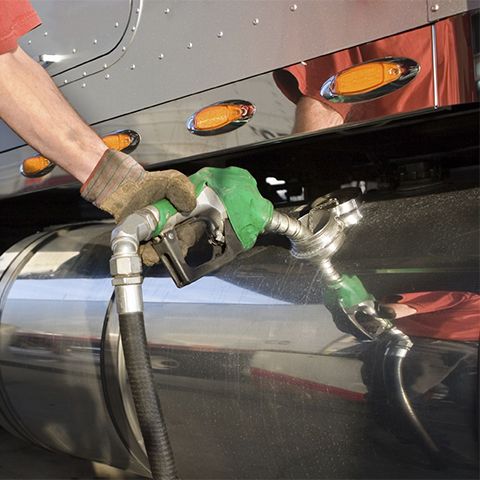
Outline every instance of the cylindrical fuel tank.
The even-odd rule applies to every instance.
[[[323,303],[323,280],[317,265],[292,258],[285,240],[270,235],[218,272],[178,290],[162,266],[145,269],[144,294],[146,327],[156,383],[181,478],[389,478],[393,474],[405,478],[476,478],[478,471],[477,389],[478,385],[478,341],[444,333],[461,329],[463,312],[450,306],[439,314],[439,322],[458,326],[429,335],[412,335],[414,345],[404,362],[405,388],[415,412],[441,452],[446,465],[440,467],[427,456],[388,394],[389,386],[381,383],[385,346],[361,338],[345,318]],[[126,378],[109,271],[111,222],[58,227],[21,241],[0,257],[0,422],[8,430],[46,448],[149,474]],[[364,204],[362,222],[347,233],[345,244],[332,261],[340,272],[358,275],[368,290],[379,299],[407,293],[430,292],[439,296],[455,293],[478,296],[478,189]]]

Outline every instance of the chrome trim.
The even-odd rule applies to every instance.
[[[439,104],[438,81],[438,76],[437,53],[437,42],[435,24],[432,24],[431,28],[432,48],[432,66],[433,88],[434,104],[434,108],[438,108]]]
[[[385,58],[375,59],[354,66],[377,62],[394,62],[399,64],[404,68],[405,72],[400,78],[371,91],[362,94],[354,95],[340,95],[335,92],[335,81],[339,75],[350,68],[343,70],[332,76],[325,82],[321,88],[320,93],[324,98],[334,103],[353,103],[375,99],[386,95],[403,87],[413,80],[420,71],[421,67],[418,63],[411,59],[403,57],[383,57]]]

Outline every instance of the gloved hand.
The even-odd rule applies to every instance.
[[[165,197],[173,204],[178,211],[186,213],[194,209],[196,204],[194,186],[185,175],[175,170],[168,170],[153,172],[148,172],[130,156],[114,150],[107,150],[81,189],[81,196],[99,208],[111,214],[118,223],[130,214]],[[157,259],[152,263],[151,256],[146,258],[148,266],[159,261],[157,254]],[[145,246],[140,253],[144,257]],[[150,247],[147,252],[154,249]]]
[[[202,237],[204,230],[200,222],[193,223],[188,223],[178,226],[176,230],[177,235],[182,253],[183,256],[186,256],[189,248],[196,244],[198,240]],[[160,258],[157,252],[154,248],[151,242],[149,242],[140,246],[139,252],[143,262],[147,266],[152,266],[160,262]]]
[[[194,187],[185,175],[175,170],[167,170],[155,172],[148,172],[130,156],[114,150],[107,150],[81,189],[82,197],[99,208],[113,215],[117,224],[130,214],[165,197],[181,212],[188,212],[195,208],[196,202]]]

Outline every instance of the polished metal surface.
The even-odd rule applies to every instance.
[[[423,425],[438,446],[449,469],[431,463],[389,395],[395,390],[383,384],[381,367],[388,346],[358,338],[350,322],[324,304],[322,274],[317,265],[291,257],[287,243],[263,236],[258,245],[216,273],[178,290],[161,266],[145,270],[144,293],[146,326],[154,372],[181,478],[387,478],[394,473],[403,478],[478,478],[478,439],[473,428],[478,409],[475,399],[478,386],[478,343],[413,336],[413,347],[404,359],[405,391]],[[143,454],[125,376],[108,266],[111,223],[62,228],[23,243],[0,258],[2,299],[0,357],[2,423],[9,422],[22,435],[50,448],[145,473]],[[343,246],[332,260],[337,271],[357,275],[377,299],[403,292],[436,291],[478,292],[479,229],[478,190],[463,191],[364,204],[362,222],[349,232]]]
[[[42,25],[29,33],[22,40],[22,45],[31,56],[47,62],[47,70],[50,75],[54,76],[85,64],[108,54],[117,47],[125,35],[134,4],[131,0],[77,0],[31,0],[32,5],[41,17]],[[70,81],[75,78],[69,76]],[[82,77],[81,73],[78,78]]]
[[[311,224],[316,210],[331,210],[339,221],[340,220],[346,227],[351,227],[359,223],[363,217],[362,216],[360,208],[363,202],[361,189],[357,187],[351,187],[349,188],[342,188],[324,196],[318,198],[312,202],[311,208],[308,221]],[[315,230],[312,225],[309,226],[310,230]]]
[[[327,0],[320,2],[299,0],[295,11],[290,10],[291,2],[286,0],[269,0],[246,2],[242,0],[214,1],[178,0],[172,5],[165,1],[148,0],[141,3],[139,15],[132,11],[131,17],[139,17],[135,26],[134,35],[129,44],[119,42],[115,51],[127,46],[122,56],[114,63],[104,60],[108,68],[88,76],[86,89],[81,87],[83,66],[70,70],[67,75],[55,78],[65,95],[86,119],[90,123],[95,123],[142,108],[260,74],[270,70],[413,28],[428,23],[425,0],[409,0],[409,9],[397,2],[352,2],[348,0]],[[94,7],[84,14],[88,18],[96,12]],[[345,26],[339,36],[339,25]],[[63,86],[64,77],[70,82]],[[112,21],[107,24],[114,31]],[[41,16],[43,6],[38,5]],[[112,92],[117,100],[112,102]],[[218,38],[219,30],[224,33]]]
[[[285,65],[312,59],[321,54],[329,43],[322,38],[326,30],[319,30],[318,22],[324,22],[325,15],[308,15],[309,10],[319,8],[324,2],[300,2],[295,10],[286,9],[288,23],[293,22],[280,42],[272,44],[270,38],[271,30],[262,33],[251,50],[257,54],[244,59],[231,53],[239,51],[232,32],[222,29],[223,36],[219,38],[217,29],[210,49],[205,50],[212,39],[206,36],[199,55],[198,42],[193,42],[193,49],[183,48],[183,39],[176,45],[175,40],[182,30],[179,25],[167,43],[156,36],[167,34],[176,22],[181,22],[181,14],[187,15],[184,2],[176,2],[181,10],[171,9],[168,15],[160,8],[163,2],[142,2],[140,7],[133,8],[140,0],[132,0],[132,13],[129,22],[135,22],[136,28],[132,33],[130,26],[125,34],[132,35],[119,52],[115,48],[110,55],[121,55],[111,60],[101,57],[80,67],[81,80],[60,85],[69,100],[74,100],[77,109],[102,137],[115,130],[135,129],[144,139],[135,152],[135,158],[145,166],[158,166],[180,159],[207,154],[245,145],[261,145],[290,135],[294,126],[296,107],[282,92],[270,73],[263,73],[273,68],[280,69]],[[59,168],[39,179],[25,179],[17,174],[23,160],[37,154],[2,124],[0,134],[0,198],[75,183],[72,177]],[[244,98],[256,106],[256,114],[243,128],[220,135],[204,137],[190,134],[185,124],[191,114],[204,106],[216,103],[226,98]],[[363,20],[370,25],[384,13],[382,9],[400,8],[400,2],[368,2],[362,4],[360,19],[369,12],[366,5],[377,10]],[[153,24],[156,17],[143,21],[153,7],[161,22],[166,22],[170,25],[165,31]],[[208,3],[207,12],[215,2],[199,2],[192,3],[188,13],[193,18],[195,9]],[[328,41],[344,44],[350,38],[333,35]],[[207,22],[221,22],[219,15],[224,14],[222,6]],[[302,32],[290,42],[286,37],[297,28]],[[328,18],[329,28],[334,26],[334,22],[349,22],[340,18]],[[96,61],[101,72],[91,75],[90,69]],[[457,74],[463,78],[470,69],[464,65]],[[250,25],[239,20],[234,29],[244,27],[250,30]],[[447,76],[446,67],[442,61],[442,69],[437,72],[437,76]],[[408,94],[416,86],[413,82],[402,90]],[[202,64],[199,74],[195,62],[192,63],[192,56]],[[274,16],[276,23],[281,20],[280,8],[276,8],[278,15]],[[271,6],[269,2],[259,2],[262,9]],[[195,88],[189,89],[187,82],[195,80]],[[106,72],[118,67],[120,75]],[[430,75],[429,69],[424,68],[420,75]],[[153,29],[154,32],[142,34],[142,29]],[[307,29],[315,17],[315,28]],[[350,12],[356,2],[348,2]],[[212,68],[208,68],[212,58],[216,58]],[[186,75],[181,74],[183,68],[190,70]],[[322,82],[334,73],[329,71]],[[241,41],[242,52],[248,51]],[[74,89],[71,97],[66,88]],[[168,95],[171,88],[179,91]],[[257,2],[249,2],[249,7],[255,6]],[[227,47],[225,41],[236,43]],[[314,129],[322,129],[323,125],[316,125]],[[215,57],[216,48],[221,52]],[[261,20],[257,27],[265,25]],[[365,110],[368,104],[360,104]],[[369,26],[368,34],[374,32]],[[126,60],[127,53],[133,55]]]

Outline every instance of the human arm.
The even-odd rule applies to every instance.
[[[60,166],[84,184],[82,191],[83,197],[114,216],[117,221],[133,211],[166,196],[181,210],[190,210],[195,204],[193,188],[184,175],[172,170],[148,173],[132,158],[117,152],[109,151],[101,139],[81,118],[70,105],[41,66],[31,59],[22,49],[18,47],[14,50],[0,55],[0,117],[29,144],[44,156]]]
[[[0,55],[0,117],[20,136],[30,145],[44,156],[63,168],[81,182],[84,183],[107,148],[99,136],[86,124],[65,99],[44,69],[26,54],[21,48],[19,46],[13,51]]]

